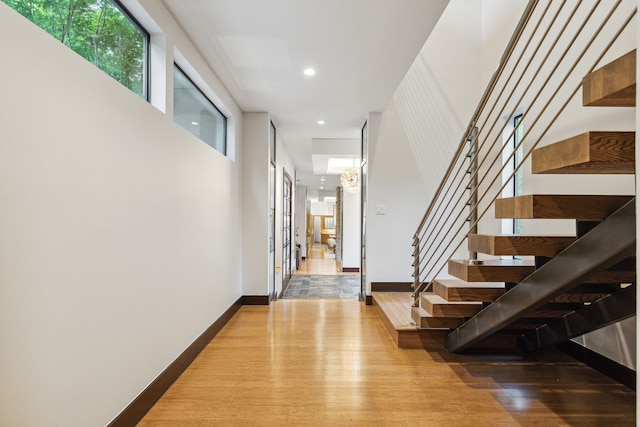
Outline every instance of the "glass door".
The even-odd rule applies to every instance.
[[[366,121],[362,129],[361,140],[361,193],[361,222],[361,257],[360,261],[361,295],[363,300],[366,300],[366,229],[367,195],[367,158],[368,152],[367,150],[368,134],[367,122]]]
[[[271,300],[275,300],[277,296],[275,285],[276,275],[276,258],[275,245],[276,223],[276,167],[276,155],[275,151],[276,145],[276,131],[275,126],[271,122],[271,130],[269,138],[269,155],[270,159],[269,182],[269,263],[268,289]]]
[[[282,257],[283,279],[283,289],[286,287],[292,275],[292,261],[291,263],[292,254],[292,183],[291,179],[286,172],[283,171],[283,233],[282,240],[283,250]]]
[[[275,251],[275,228],[276,224],[275,215],[275,186],[276,168],[275,164],[270,163],[269,184],[270,182],[269,191],[269,203],[270,205],[269,214],[269,275],[268,282],[270,299],[275,299],[277,295],[275,288],[275,266],[276,262]]]

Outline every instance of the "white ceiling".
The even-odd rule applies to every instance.
[[[162,0],[231,94],[241,109],[246,112],[268,111],[298,171],[299,184],[319,188],[320,178],[312,173],[311,139],[316,138],[358,138],[368,113],[383,110],[426,40],[449,0]],[[313,67],[318,73],[312,77],[304,76],[303,69]],[[326,124],[318,125],[317,120],[324,120]]]

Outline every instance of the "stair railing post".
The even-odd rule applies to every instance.
[[[414,237],[413,245],[414,249],[413,254],[414,260],[413,267],[414,267],[412,288],[414,289],[415,293],[413,306],[418,306],[418,302],[420,286],[420,243],[419,232]]]
[[[470,209],[469,216],[469,222],[470,226],[469,230],[469,234],[477,234],[477,228],[478,208],[477,204],[478,200],[478,173],[476,173],[478,168],[478,159],[477,155],[478,143],[478,129],[475,125],[471,130],[468,139],[470,145],[469,154],[470,163],[469,170],[470,176],[471,178],[468,187],[470,191],[469,205]],[[477,252],[473,251],[469,251],[469,260],[477,260]]]

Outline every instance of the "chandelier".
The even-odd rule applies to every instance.
[[[359,191],[360,187],[360,170],[357,168],[346,168],[340,177],[341,184],[344,190],[351,193],[355,193]]]

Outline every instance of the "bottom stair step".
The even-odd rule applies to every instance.
[[[411,292],[372,292],[372,306],[381,322],[388,332],[395,344],[398,348],[415,349],[420,349],[424,348],[432,350],[442,350],[445,336],[449,333],[449,329],[419,329],[413,322],[411,318],[413,298]]]

